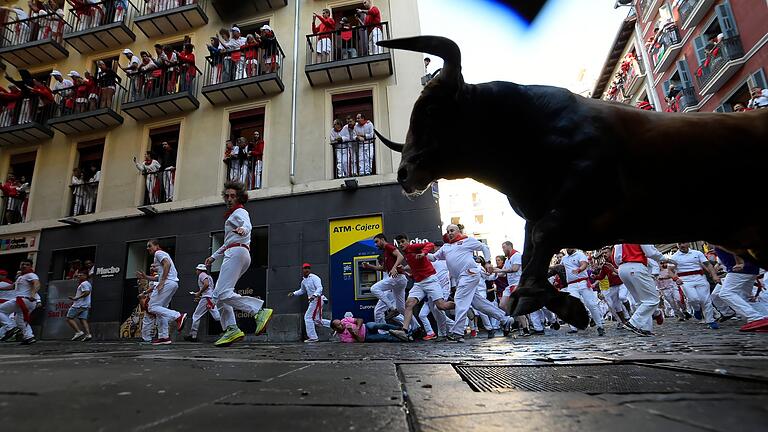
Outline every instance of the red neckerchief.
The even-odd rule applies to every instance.
[[[465,235],[460,233],[456,235],[453,240],[448,240],[449,243],[456,243],[463,240],[469,238]]]
[[[245,207],[242,204],[238,203],[232,207],[232,209],[226,211],[225,214],[225,219],[227,219],[232,213],[238,209],[243,208]]]
[[[6,277],[5,277],[1,279],[0,278],[0,282],[5,282],[9,284],[13,284],[13,281],[12,281]]]
[[[32,273],[35,271],[31,268],[27,269],[29,270],[25,270],[21,271],[22,275]]]
[[[519,252],[518,251],[514,249],[511,249],[510,253],[505,257],[509,258],[515,254]]]
[[[149,161],[145,160],[144,159],[144,164],[148,166],[152,164],[152,160]]]

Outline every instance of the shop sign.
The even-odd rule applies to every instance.
[[[119,274],[121,270],[119,267],[97,267],[95,270],[95,275],[104,278],[112,278]]]
[[[5,251],[21,249],[28,249],[36,247],[36,236],[19,236],[15,237],[4,238],[0,239],[0,251]]]

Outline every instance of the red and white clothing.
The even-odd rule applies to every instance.
[[[381,24],[381,14],[379,9],[375,6],[371,6],[368,10],[364,21],[364,25],[373,27],[367,27],[369,38],[369,55],[374,55],[383,53],[383,48],[376,44],[383,39],[383,34]]]
[[[405,292],[407,285],[407,280],[401,269],[398,268],[398,275],[394,277],[389,276],[389,271],[393,268],[397,258],[393,252],[397,249],[392,243],[387,243],[383,250],[384,260],[383,264],[384,270],[384,278],[374,284],[371,288],[371,293],[373,294],[390,309],[394,309],[403,314],[405,313]],[[383,315],[374,314],[378,322],[383,322]],[[391,291],[392,296],[386,294]]]
[[[220,321],[220,315],[211,298],[213,293],[214,282],[212,277],[206,272],[201,272],[198,278],[198,290],[202,290],[201,297],[193,314],[192,324],[190,334],[193,338],[197,337],[200,321],[206,313],[210,313],[213,318],[217,321]]]
[[[604,323],[602,311],[600,309],[597,293],[588,286],[588,275],[587,270],[588,266],[585,265],[583,270],[575,274],[574,271],[582,267],[582,263],[588,263],[588,259],[584,253],[576,249],[573,253],[567,254],[562,258],[561,262],[565,268],[566,277],[568,284],[563,290],[573,297],[580,299],[590,313],[592,319],[596,324],[598,328],[602,328]]]
[[[30,318],[30,313],[38,306],[39,298],[36,293],[33,293],[35,281],[39,281],[39,277],[33,272],[28,272],[18,277],[14,284],[15,288],[13,292],[12,298],[0,305],[0,323],[3,327],[4,333],[15,327],[21,327],[24,339],[35,337],[29,324]],[[16,314],[16,320],[10,318],[11,314]]]
[[[652,245],[627,244],[615,245],[614,256],[614,262],[619,265],[619,276],[622,280],[636,301],[636,308],[630,320],[630,324],[639,329],[651,332],[653,325],[653,315],[658,310],[659,298],[654,279],[648,267],[649,259],[659,262],[665,257]]]
[[[168,324],[174,321],[180,317],[181,313],[168,307],[174,295],[178,288],[178,275],[173,261],[168,253],[162,250],[159,250],[154,253],[153,267],[158,272],[158,284],[153,290],[150,294],[147,311],[150,313],[144,316],[154,315],[154,320],[158,329],[158,338],[169,338],[169,333]],[[168,262],[169,266],[168,274],[162,286],[158,285],[163,278],[165,270],[164,271],[163,262]]]
[[[331,48],[332,43],[331,40],[331,34],[335,29],[336,25],[335,21],[332,17],[326,18],[317,15],[317,19],[321,22],[318,26],[313,20],[312,27],[313,34],[318,34],[317,39],[316,53],[321,54],[330,54],[332,49]]]
[[[709,262],[701,251],[690,249],[685,253],[679,250],[671,257],[677,264],[677,268],[678,276],[683,283],[682,286],[689,305],[695,309],[702,311],[706,322],[710,323],[714,321],[714,312],[710,298],[710,286],[704,272],[703,265]]]
[[[522,254],[514,249],[511,254],[506,259],[501,269],[507,271],[506,275],[508,286],[503,291],[502,297],[510,297],[512,292],[516,289],[518,284],[519,284],[522,272]],[[513,272],[513,266],[518,266],[518,270]]]
[[[374,165],[374,144],[373,140],[374,136],[374,126],[372,122],[368,120],[362,125],[357,121],[353,130],[355,139],[357,140],[358,152],[357,166],[359,175],[373,174]],[[364,142],[357,139],[358,135],[364,137]]]
[[[315,326],[330,327],[330,320],[322,319],[323,293],[323,289],[321,279],[313,273],[309,273],[307,276],[303,277],[299,289],[293,292],[294,297],[304,294],[309,298],[308,306],[304,316],[307,337],[312,340],[317,340],[318,337]]]

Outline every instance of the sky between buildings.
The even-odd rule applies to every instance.
[[[621,22],[627,15],[628,7],[613,8],[614,0],[550,0],[535,21],[529,26],[505,6],[490,0],[418,0],[422,34],[445,36],[455,41],[461,48],[464,80],[468,83],[477,83],[497,80],[512,81],[523,84],[538,84],[565,87],[575,93],[588,96],[600,71]],[[493,252],[499,253],[502,240],[509,239],[521,250],[523,243],[523,220],[515,215],[502,193],[491,194],[499,201],[492,208],[506,205],[507,223],[486,228],[500,234],[488,239]],[[441,201],[453,190],[474,189],[464,180],[440,182]],[[440,67],[442,62],[431,55],[430,73]],[[446,206],[441,202],[444,225],[450,221]],[[514,141],[513,131],[507,145],[525,145]],[[514,169],[516,161],[510,160],[510,169]],[[494,124],[505,124],[501,119],[495,119]],[[475,185],[478,190],[484,187]]]

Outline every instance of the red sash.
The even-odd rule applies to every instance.
[[[28,323],[30,322],[30,312],[28,309],[24,300],[27,298],[23,297],[16,297],[16,303],[19,307],[22,313],[24,321]]]

